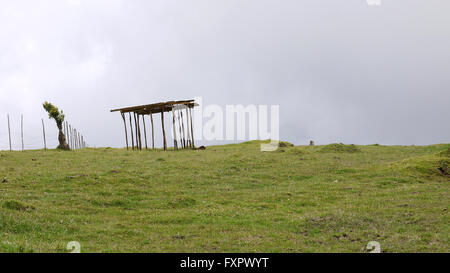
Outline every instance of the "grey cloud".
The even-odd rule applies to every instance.
[[[281,113],[281,138],[297,144],[305,144],[312,138],[318,143],[340,142],[364,144],[374,143],[395,144],[425,144],[450,141],[450,126],[445,122],[450,116],[450,22],[446,13],[450,6],[447,1],[382,1],[381,7],[369,7],[364,0],[340,1],[290,1],[249,0],[245,1],[105,1],[1,1],[0,20],[0,149],[5,149],[6,113],[11,113],[16,123],[22,112],[25,116],[29,137],[36,142],[40,135],[40,117],[47,118],[40,105],[45,100],[50,100],[64,109],[70,121],[84,132],[91,145],[123,147],[122,124],[118,114],[108,113],[111,108],[152,102],[201,96],[206,104],[279,104]]]

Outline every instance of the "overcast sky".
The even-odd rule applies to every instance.
[[[0,150],[8,147],[6,114],[10,113],[14,148],[20,148],[20,114],[24,115],[26,148],[42,147],[41,118],[45,118],[50,144],[56,146],[56,127],[48,118],[41,105],[47,99],[66,111],[67,120],[82,131],[91,146],[124,146],[123,125],[119,113],[110,113],[109,109],[162,101],[203,97],[203,104],[255,104],[280,105],[280,135],[282,139],[298,144],[307,144],[311,138],[320,144],[335,142],[363,144],[425,144],[450,143],[450,0],[383,0],[378,7],[367,5],[366,0],[130,0],[0,0]]]

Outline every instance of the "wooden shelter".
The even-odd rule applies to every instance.
[[[160,113],[161,117],[163,140],[163,147],[165,151],[167,148],[167,144],[166,133],[164,123],[164,112],[172,112],[172,114],[174,149],[185,148],[195,148],[194,141],[194,137],[192,113],[192,108],[199,105],[193,100],[184,100],[180,101],[170,101],[138,106],[129,107],[111,110],[111,112],[120,112],[124,123],[126,144],[128,151],[129,147],[129,143],[127,125],[127,119],[126,115],[128,114],[129,124],[131,135],[131,148],[134,150],[142,150],[145,144],[145,149],[148,149],[146,123],[146,116],[149,116],[151,127],[152,145],[152,149],[155,149],[154,138],[155,134],[154,129],[153,114],[157,114]],[[144,139],[144,144],[142,141],[142,134]],[[176,129],[178,123],[178,132]],[[179,138],[176,136],[179,132]],[[141,119],[142,121],[142,128],[141,125]]]

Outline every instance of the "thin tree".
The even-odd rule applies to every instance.
[[[66,142],[66,138],[64,134],[62,129],[62,125],[64,121],[65,115],[64,116],[62,109],[61,111],[55,106],[48,102],[45,102],[43,105],[44,109],[48,112],[49,116],[50,119],[54,119],[58,128],[59,132],[58,138],[59,142],[59,146],[56,148],[66,150],[70,150],[69,146]]]

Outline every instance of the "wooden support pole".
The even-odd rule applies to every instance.
[[[66,127],[68,142],[69,148],[71,145],[71,141],[70,143],[71,139],[70,132],[70,127],[68,122],[66,122]]]
[[[140,143],[139,128],[139,121],[136,113],[134,113],[134,119],[135,123],[136,135],[137,150],[140,150],[140,145],[141,147]]]
[[[74,144],[74,148],[77,149],[78,149],[77,142],[77,131],[78,130],[74,129],[74,140],[75,140]]]
[[[186,145],[186,137],[185,133],[184,120],[183,113],[182,109],[180,110],[181,116],[182,125],[183,139],[183,146],[184,148],[188,147]]]
[[[139,144],[138,133],[137,122],[136,117],[136,113],[133,112],[134,123],[135,127],[135,133],[134,131],[136,142],[136,150],[139,150]]]
[[[63,134],[64,134],[66,138],[66,142],[68,143],[68,138],[66,132],[66,122],[63,122]]]
[[[129,149],[128,140],[127,128],[126,123],[125,117],[124,113],[121,112],[122,120],[123,118],[125,132],[126,144],[127,150]]]
[[[194,139],[193,124],[192,112],[192,108],[189,108],[190,116],[191,136],[192,143],[190,144],[192,144],[192,148],[195,148]]]
[[[177,141],[176,130],[175,117],[175,113],[173,107],[172,108],[172,113],[173,129],[173,133],[174,145],[174,149],[178,149]]]
[[[7,115],[8,125],[8,129],[9,139],[9,143],[10,151],[12,151],[11,136],[10,127],[10,123],[9,114]]]
[[[68,123],[67,121],[63,124],[65,124],[65,133],[64,131],[66,138],[67,142],[69,146],[70,149],[70,140],[68,132],[69,132],[68,127]]]
[[[75,149],[76,149],[80,148],[78,146],[78,133],[76,129],[74,129],[75,141]]]
[[[151,124],[152,130],[152,149],[156,148],[155,147],[154,142],[154,124],[153,120],[152,113],[150,113]]]
[[[47,149],[46,140],[45,130],[44,121],[45,120],[41,119],[42,123],[43,133],[44,145],[44,147],[45,151]]]
[[[190,147],[191,147],[191,142],[190,131],[189,112],[187,106],[185,109],[186,111],[186,122],[187,128],[186,126],[187,138],[187,146]]]
[[[24,151],[24,145],[23,130],[23,115],[21,115],[21,137],[22,147],[22,151]]]
[[[142,115],[142,119],[143,123],[144,131],[145,147],[147,150],[148,148],[147,141],[146,128],[145,119],[145,115]]]
[[[167,148],[166,136],[165,132],[164,121],[164,113],[162,110],[161,115],[162,128],[163,134],[163,145],[165,151]]]
[[[73,129],[71,125],[71,133],[70,131],[71,137],[72,149],[75,149],[74,143],[75,145],[74,138],[74,127]]]
[[[132,123],[131,113],[130,111],[129,115],[130,129],[132,141],[132,150],[134,150],[134,135]]]
[[[141,136],[140,123],[140,115],[138,114],[136,114],[137,118],[137,125],[139,140],[139,149],[142,150],[142,140]]]
[[[70,140],[68,144],[69,144],[70,149],[73,149],[72,142],[72,131],[71,126],[72,125],[68,124],[68,130],[69,140]]]
[[[181,124],[180,114],[180,110],[178,110],[178,116],[177,114],[178,120],[179,131],[180,137],[180,145],[183,149],[184,147],[183,142],[183,138],[181,137],[183,137],[182,133]]]

